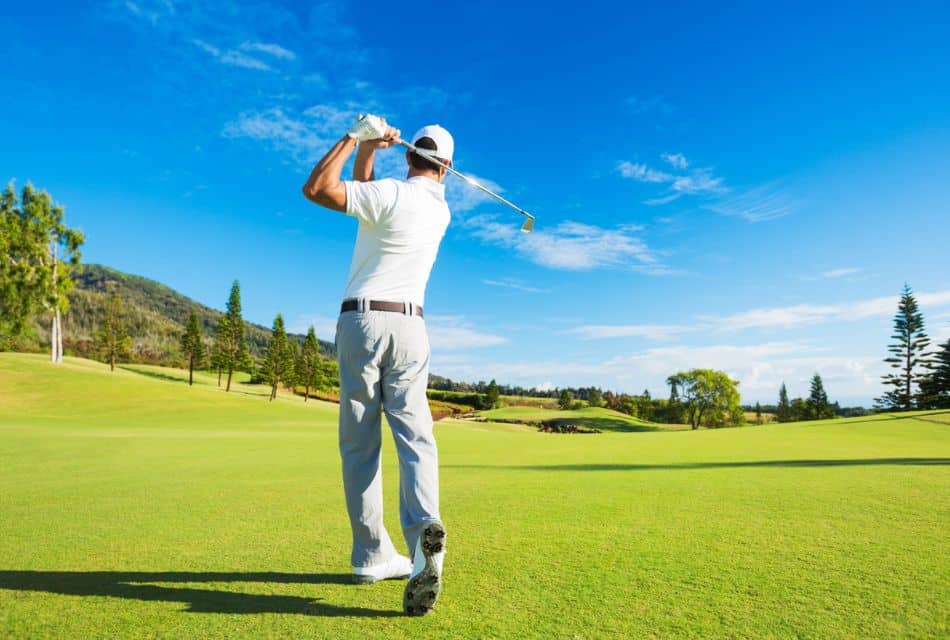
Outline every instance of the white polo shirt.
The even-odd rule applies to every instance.
[[[424,307],[425,288],[441,242],[450,221],[450,212],[444,198],[444,185],[425,177],[415,176],[407,180],[387,179],[365,182],[345,181],[346,197],[346,214],[359,219],[359,226],[344,299],[355,298],[411,303]]]

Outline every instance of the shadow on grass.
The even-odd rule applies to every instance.
[[[146,369],[140,369],[132,367],[120,365],[116,368],[129,372],[162,380],[188,384],[187,374],[185,377],[180,377],[169,374],[163,372]]]
[[[339,606],[323,602],[314,597],[244,593],[235,591],[139,584],[179,582],[186,583],[255,582],[289,584],[351,584],[351,576],[347,574],[298,574],[269,572],[245,573],[203,572],[80,572],[58,571],[16,571],[0,570],[0,589],[44,592],[63,595],[88,596],[103,596],[144,601],[186,602],[188,612],[238,614],[276,613],[331,617],[387,617],[402,616],[401,612]]]
[[[703,462],[672,464],[588,464],[552,465],[440,465],[440,468],[504,470],[569,471],[632,471],[717,469],[722,468],[805,467],[863,466],[888,465],[927,466],[950,465],[950,458],[875,458],[873,459],[832,459],[820,460],[814,459],[790,460],[711,462]]]

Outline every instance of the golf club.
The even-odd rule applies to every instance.
[[[412,144],[400,138],[395,141],[413,152],[442,167],[468,184],[482,191],[517,211],[527,218],[521,228],[521,232],[530,233],[533,229],[535,217],[523,209],[519,207],[500,195],[493,192],[480,184],[472,178],[456,170],[433,155],[431,151],[416,147]],[[361,120],[366,116],[361,114],[357,117]]]

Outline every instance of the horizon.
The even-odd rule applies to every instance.
[[[238,9],[140,1],[53,4],[54,22],[21,5],[8,9],[8,36],[0,45],[19,99],[2,101],[0,178],[46,190],[66,208],[66,224],[86,232],[83,260],[149,278],[213,309],[223,308],[231,281],[240,280],[245,319],[269,328],[279,312],[295,334],[314,324],[319,338],[331,342],[357,224],[306,202],[299,189],[313,165],[360,111],[379,112],[408,134],[425,123],[440,122],[456,136],[456,166],[538,216],[533,235],[519,233],[520,218],[450,176],[445,180],[453,219],[432,274],[425,304],[436,376],[536,388],[596,386],[614,392],[665,394],[667,374],[690,368],[719,368],[739,380],[743,404],[774,404],[783,381],[792,397],[805,396],[812,373],[821,374],[831,401],[868,407],[885,390],[880,382],[901,286],[912,285],[934,346],[950,338],[950,280],[944,243],[950,223],[950,93],[938,79],[950,73],[950,51],[941,28],[950,10],[936,3],[920,12],[877,6],[868,16],[821,4],[821,21],[804,5],[753,12],[694,6],[688,23],[669,7],[596,6],[548,17],[540,27],[532,10],[504,4],[505,21],[451,6],[440,9],[460,46],[445,56],[419,57],[400,30],[364,19],[385,14],[381,5],[263,3]],[[405,175],[401,152],[379,153],[377,177]],[[501,53],[522,42],[516,61]]]

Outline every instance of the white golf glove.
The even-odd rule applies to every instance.
[[[370,114],[357,117],[347,134],[348,136],[360,142],[384,138],[387,132],[388,127],[382,117]]]

